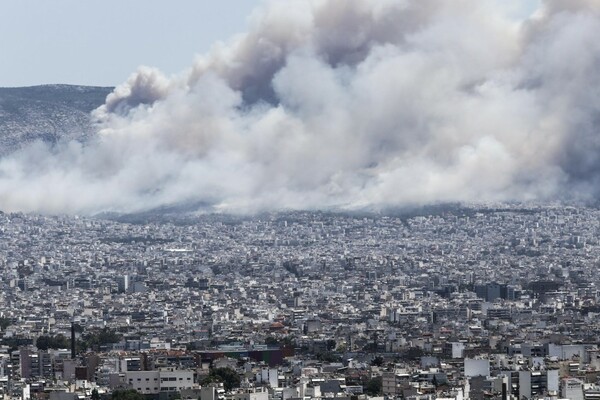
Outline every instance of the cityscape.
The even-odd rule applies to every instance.
[[[225,0],[213,1],[33,0],[0,2],[0,310],[0,400],[600,400],[600,0]]]
[[[5,213],[0,216],[1,317],[0,381],[5,398],[66,400],[104,397],[133,390],[149,398],[223,399],[398,398],[413,400],[437,399],[544,398],[594,399],[600,396],[600,319],[598,264],[600,260],[600,209],[531,203],[478,206],[451,205],[384,213],[280,212],[253,216],[205,215],[156,215],[85,217]]]

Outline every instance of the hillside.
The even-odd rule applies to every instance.
[[[109,87],[97,87],[66,85],[44,85],[40,86],[11,88],[0,88],[0,157],[16,150],[26,143],[38,140],[53,143],[62,137],[83,140],[90,135],[92,131],[89,114],[94,109],[103,104],[107,95],[113,90]]]

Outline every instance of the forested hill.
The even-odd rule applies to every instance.
[[[103,104],[107,95],[114,89],[110,87],[100,87],[65,85],[44,85],[28,87],[8,88],[0,88],[0,156],[5,155],[18,149],[24,144],[37,140],[41,140],[52,143],[64,137],[74,139],[85,140],[92,132],[89,113],[94,109]]]

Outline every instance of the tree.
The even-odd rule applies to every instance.
[[[130,389],[126,390],[117,390],[112,393],[111,399],[114,400],[145,400],[145,397],[134,389]]]
[[[286,336],[279,338],[277,338],[272,336],[268,336],[264,339],[265,344],[274,346],[287,347],[293,347],[295,344],[293,340],[290,336]]]
[[[50,348],[53,349],[65,349],[70,347],[70,342],[64,335],[60,334],[55,336],[51,336],[43,335],[38,337],[36,341],[36,347],[41,350],[46,350]]]
[[[343,360],[342,358],[339,354],[329,351],[325,352],[323,352],[316,355],[319,360],[323,362],[333,363],[338,362],[342,362]]]
[[[7,318],[3,317],[0,317],[0,330],[4,331],[7,327],[11,325],[11,320]]]
[[[103,328],[103,329],[90,332],[84,334],[79,344],[80,350],[85,350],[88,348],[98,351],[101,346],[114,343],[117,343],[121,340],[122,336],[115,331],[107,327]]]
[[[423,350],[417,347],[410,347],[405,353],[405,358],[409,360],[418,360],[425,354]]]
[[[222,368],[215,368],[211,369],[209,375],[202,382],[203,386],[213,382],[222,382],[226,391],[232,390],[231,389],[239,387],[241,380],[237,372],[230,368],[224,367]]]
[[[264,341],[266,345],[278,345],[278,341],[275,337],[271,336],[267,336]]]
[[[4,337],[0,342],[0,344],[4,345],[9,347],[9,351],[13,351],[17,349],[22,346],[26,346],[34,344],[32,339],[19,336],[12,336],[10,337]]]
[[[379,356],[377,356],[371,361],[371,365],[373,366],[377,366],[379,367],[383,365],[384,364],[384,360],[383,357]]]
[[[377,396],[381,394],[382,390],[382,377],[378,376],[380,377],[375,377],[369,380],[365,386],[364,390],[366,394],[370,395],[371,396]]]
[[[326,345],[327,343],[327,350],[329,351],[333,351],[336,347],[336,341],[333,339],[328,339]]]

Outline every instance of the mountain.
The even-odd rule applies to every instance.
[[[0,88],[0,156],[8,154],[20,148],[23,144],[37,140],[54,143],[61,138],[67,138],[79,140],[85,140],[92,132],[90,117],[90,112],[104,103],[106,96],[114,89],[110,87],[99,87],[68,85],[43,85],[39,86],[10,88]]]

